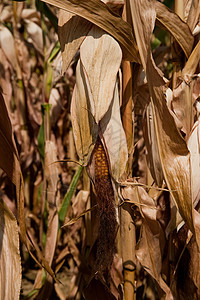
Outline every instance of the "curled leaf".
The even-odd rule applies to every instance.
[[[188,58],[192,50],[194,41],[194,38],[187,23],[183,22],[179,16],[177,15],[169,9],[163,4],[158,1],[155,1],[156,16],[157,20],[163,27],[169,31],[179,44]]]
[[[130,25],[124,21],[121,17],[111,12],[108,8],[102,1],[98,0],[89,0],[85,1],[73,0],[42,0],[45,2],[53,5],[64,10],[66,10],[79,16],[84,18],[94,24],[101,28],[107,32],[111,35],[119,42],[121,47],[122,47],[124,60],[125,59],[133,61],[139,62],[138,52],[137,48],[132,32]]]
[[[199,218],[195,212],[193,206],[191,186],[190,158],[190,154],[185,141],[180,134],[177,128],[174,120],[167,107],[165,98],[166,92],[165,82],[159,69],[155,65],[150,50],[150,41],[151,31],[148,26],[152,23],[152,17],[154,14],[149,14],[149,21],[146,20],[147,13],[155,9],[153,2],[137,0],[134,7],[132,6],[131,8],[133,23],[142,63],[147,76],[148,84],[151,97],[152,108],[154,123],[158,146],[159,153],[163,174],[171,195],[178,208],[181,215],[195,236],[197,243],[200,249],[200,227],[197,222]],[[147,27],[143,24],[148,24]]]
[[[67,68],[68,70],[69,65],[79,48],[89,31],[92,25],[91,23],[79,16],[76,16],[68,11],[60,10],[59,14],[58,25],[58,33],[61,46],[62,56],[63,62],[62,73],[66,72]]]

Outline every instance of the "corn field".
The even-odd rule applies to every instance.
[[[159,300],[200,300],[200,0],[23,0],[17,1],[1,0],[0,5],[0,300],[34,299],[43,300],[123,300]]]

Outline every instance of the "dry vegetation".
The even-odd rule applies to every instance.
[[[21,2],[4,0],[0,5],[0,214],[0,300],[27,299],[84,299],[88,300],[101,299],[177,299],[200,300],[200,126],[199,122],[200,68],[200,0],[155,1],[151,0],[112,0],[108,1],[92,0],[83,1],[73,0],[28,0]]]

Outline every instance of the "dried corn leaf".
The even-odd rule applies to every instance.
[[[157,209],[155,205],[154,201],[145,191],[142,187],[126,187],[122,189],[122,197],[127,200],[134,201],[142,205],[138,205],[140,210],[143,220],[142,230],[139,242],[136,246],[136,254],[137,258],[140,262],[146,271],[150,273],[153,278],[157,281],[161,288],[166,294],[166,299],[173,299],[172,295],[169,288],[162,278],[161,274],[162,268],[162,258],[164,246],[165,245],[164,234],[160,225],[156,218],[157,214]]]
[[[2,92],[4,96],[5,102],[7,104],[7,108],[9,112],[10,115],[11,113],[11,108],[10,110],[11,105],[13,88],[12,89],[11,74],[10,69],[11,67],[9,62],[4,53],[2,49],[0,47],[0,59],[1,71],[4,75],[5,76],[0,76],[0,84]]]
[[[84,216],[89,212],[93,211],[96,207],[96,204],[95,206],[91,208],[86,210],[76,217],[66,222],[62,227],[63,227],[67,226],[72,225],[77,222],[80,218]]]
[[[46,240],[44,252],[44,256],[46,261],[48,262],[49,266],[51,266],[53,259],[55,251],[57,239],[58,227],[57,196],[57,185],[59,177],[58,176],[58,168],[57,159],[56,145],[52,141],[48,140],[45,143],[45,173],[48,184],[47,197],[47,202],[48,216],[47,227]],[[47,278],[43,286],[43,270],[39,270],[34,285],[34,289],[40,289],[37,299],[44,299],[44,294],[48,299],[48,296],[51,292],[51,288],[50,288],[53,283],[53,278],[47,273]]]
[[[194,41],[194,38],[192,34],[188,25],[179,18],[179,16],[174,13],[163,4],[158,1],[155,1],[156,16],[158,23],[161,23],[164,28],[169,31],[179,44],[188,58],[192,50]]]
[[[35,23],[27,19],[24,21],[26,22],[26,26],[27,32],[36,50],[41,54],[43,54],[43,41],[42,28]]]
[[[71,106],[71,114],[73,130],[76,148],[78,154],[83,163],[87,164],[89,160],[97,138],[98,132],[98,125],[95,123],[93,115],[94,110],[91,106],[91,102],[89,100],[88,94],[91,93],[89,85],[86,78],[84,71],[81,63],[79,59],[76,70],[76,84],[73,93],[72,101]]]
[[[50,94],[49,100],[49,104],[51,105],[50,115],[51,125],[52,127],[55,126],[55,125],[59,118],[62,112],[63,108],[61,100],[61,97],[58,91],[58,89],[54,88],[52,88]]]
[[[61,46],[62,55],[63,63],[62,73],[66,72],[67,68],[68,70],[69,65],[79,48],[91,28],[92,24],[85,19],[79,16],[76,16],[68,11],[60,10],[59,14],[58,23],[58,34]]]
[[[19,221],[21,232],[22,239],[25,243],[26,237],[25,223],[24,214],[24,200],[23,185],[23,181],[20,167],[19,160],[14,141],[12,131],[10,120],[8,114],[4,101],[2,94],[0,92],[0,112],[1,110],[0,119],[0,168],[2,168],[8,176],[12,182],[16,185],[16,190],[18,205]]]
[[[8,22],[10,21],[12,16],[13,16],[13,13],[12,6],[11,5],[2,7],[1,8],[0,21],[1,23]]]
[[[144,131],[145,141],[147,149],[147,163],[149,164],[149,168],[151,172],[151,174],[157,185],[157,186],[161,187],[163,182],[163,175],[162,168],[159,155],[157,141],[155,130],[154,121],[153,122],[152,106],[150,102],[146,110],[144,124]]]
[[[82,211],[86,209],[87,202],[89,204],[88,202],[89,198],[89,192],[85,190],[81,190],[77,195],[74,201],[72,206],[75,217],[76,216],[80,215]]]
[[[194,125],[190,136],[187,143],[189,149],[191,154],[191,170],[192,178],[191,176],[192,182],[192,187],[194,206],[196,206],[197,205],[200,199],[200,124],[200,120],[198,120]]]
[[[28,19],[37,24],[40,25],[40,15],[38,11],[36,11],[36,9],[31,8],[29,9],[25,8],[22,10],[21,17],[22,19],[26,20]]]
[[[159,252],[160,244],[158,236],[152,233],[151,228],[150,229],[148,225],[144,220],[142,227],[141,239],[136,247],[136,254],[137,258],[140,262],[146,271],[151,274],[151,275],[157,282],[166,295],[164,299],[172,300],[174,299],[170,290],[170,289],[165,282],[162,277],[160,272],[161,272],[162,263],[161,258]]]
[[[151,32],[153,29],[153,17],[155,13],[155,8],[153,2],[134,0],[134,7],[131,3],[131,9],[134,28],[142,63],[146,73],[151,97],[152,108],[156,135],[158,144],[158,149],[163,172],[166,183],[170,191],[171,195],[179,210],[181,215],[188,225],[190,229],[194,234],[200,248],[200,228],[198,224],[199,214],[196,214],[194,210],[192,200],[191,183],[190,160],[190,154],[185,141],[180,134],[175,124],[175,122],[167,107],[165,97],[165,83],[162,77],[160,70],[157,69],[152,58],[150,50],[150,40]],[[194,221],[193,216],[194,212],[196,216]]]
[[[200,11],[200,4],[199,0],[192,0],[191,3],[190,9],[187,20],[187,23],[193,33],[193,29],[194,30],[196,26],[199,21]]]
[[[195,72],[199,63],[200,59],[200,40],[197,45],[196,45],[189,58],[188,59],[187,63],[186,63],[182,72],[183,76],[188,75],[193,75]]]
[[[57,200],[58,200],[56,196],[57,190],[57,184],[59,179],[58,174],[58,168],[57,159],[57,152],[55,144],[51,141],[46,141],[45,146],[45,165],[46,169],[45,169],[48,182],[47,203],[48,201],[48,224],[46,240],[45,249],[45,258],[49,264],[51,266],[52,262],[56,245],[58,228],[58,219],[57,204]]]
[[[42,0],[45,2],[67,11],[68,11],[86,19],[104,30],[114,37],[119,43],[122,48],[123,52],[123,58],[132,61],[139,62],[138,53],[137,47],[134,39],[130,25],[124,21],[121,17],[111,12],[108,8],[102,1],[98,0],[89,0],[85,1],[73,0]]]
[[[122,58],[122,53],[119,45],[114,38],[109,35],[104,31],[96,26],[93,26],[88,35],[81,46],[80,51],[80,58],[86,74],[91,91],[92,98],[90,100],[91,103],[93,100],[94,110],[94,117],[97,124],[98,124],[108,110],[108,109],[113,98],[113,94],[116,80],[116,76],[120,66]]]
[[[113,98],[108,111],[104,117],[100,122],[100,137],[102,134],[102,142],[105,142],[105,147],[106,147],[109,158],[111,170],[111,174],[115,180],[119,180],[119,179],[125,171],[126,166],[128,158],[128,152],[125,133],[122,124],[120,116],[120,112],[119,97],[118,86],[116,82]]]
[[[181,84],[173,91],[173,96],[172,107],[175,114],[179,120],[181,122],[182,126],[181,130],[186,134],[186,138],[188,138],[188,136],[192,128],[193,124],[194,117],[193,113],[192,92],[192,81],[191,83],[187,83],[187,82],[183,80]]]
[[[26,245],[28,249],[30,254],[35,261],[39,263],[35,257],[30,250],[30,242],[26,236],[26,227],[24,213],[24,188],[23,179],[20,167],[19,160],[15,144],[12,133],[12,129],[10,121],[6,107],[4,101],[2,94],[0,92],[0,112],[1,110],[0,119],[0,168],[2,168],[13,183],[16,187],[16,195],[17,199],[18,215],[20,230],[21,238],[22,242]],[[37,249],[37,253],[40,260],[41,260],[44,267],[49,273],[53,277],[55,278],[54,273],[46,261],[43,257],[39,249]]]
[[[183,127],[182,130],[186,135],[187,140],[190,133],[194,123],[195,113],[194,104],[196,100],[199,95],[200,87],[199,89],[200,79],[197,74],[197,76],[192,76],[186,75],[182,80],[182,81],[176,89],[174,89],[173,94],[172,108]]]
[[[5,203],[0,198],[0,300],[7,299],[19,299],[21,284],[21,261],[19,249],[19,239],[17,222],[14,216]]]
[[[0,46],[4,52],[9,61],[13,68],[14,69],[16,69],[17,63],[18,65],[17,58],[15,48],[14,38],[9,29],[2,25],[0,25]]]

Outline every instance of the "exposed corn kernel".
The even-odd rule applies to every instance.
[[[109,176],[109,172],[108,163],[105,151],[103,146],[100,140],[100,138],[98,138],[96,143],[94,151],[95,151],[95,178],[98,179],[102,178],[106,178]]]

